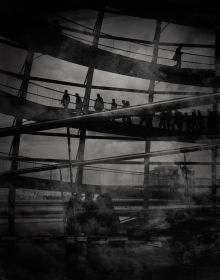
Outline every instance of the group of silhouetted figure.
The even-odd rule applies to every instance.
[[[208,110],[207,116],[202,115],[201,111],[193,109],[191,113],[186,112],[184,113],[176,109],[173,114],[171,110],[162,111],[159,116],[148,114],[141,116],[139,124],[141,126],[145,123],[146,128],[150,130],[153,126],[153,121],[155,117],[159,118],[159,128],[169,130],[173,130],[181,132],[185,132],[195,134],[213,134],[217,132],[218,128],[218,124],[220,119],[216,111]],[[105,109],[104,105],[104,101],[99,92],[94,102],[94,110],[97,112],[101,112]],[[76,101],[75,108],[77,114],[84,114],[83,110],[84,104],[81,98],[77,92],[75,95]],[[130,107],[130,102],[127,100],[122,100],[122,104],[120,105],[117,104],[115,99],[112,99],[111,106],[111,110],[115,110],[119,108],[126,108]],[[61,103],[65,107],[63,108],[68,108],[70,101],[70,96],[67,90],[65,90]],[[130,116],[122,117],[122,123],[132,124],[132,120]]]
[[[197,134],[209,134],[216,133],[218,129],[218,120],[219,118],[217,112],[215,111],[208,110],[208,112],[207,116],[202,115],[201,111],[193,109],[191,113],[190,114],[186,112],[184,113],[180,112],[179,110],[175,110],[174,114],[170,111],[169,110],[161,112],[159,118],[159,128],[161,128],[169,130],[175,130],[181,132],[183,131],[188,133]]]
[[[105,103],[103,99],[99,93],[98,93],[96,98],[94,102],[94,109],[96,112],[100,112],[104,110],[105,109],[104,104]],[[75,105],[76,113],[83,113],[84,101],[83,103],[82,99],[77,92],[75,95],[76,100]],[[125,108],[130,107],[130,102],[127,100],[122,100],[122,104],[120,106],[117,104],[115,99],[112,99],[111,106],[111,110],[114,110],[119,108],[117,107]],[[61,103],[65,109],[67,109],[69,105],[70,101],[70,95],[69,95],[67,90],[65,90],[62,98]],[[126,121],[130,122],[130,118],[128,117],[123,119]]]
[[[180,68],[181,68],[182,58],[182,54],[183,54],[181,45],[180,47],[177,47],[173,56],[173,60],[177,62],[176,63],[175,67]],[[98,92],[95,102],[94,107],[94,108],[96,112],[99,112],[104,110],[104,101]],[[81,114],[85,113],[83,111],[84,103],[78,93],[75,94],[76,100],[76,113]],[[69,105],[70,101],[70,96],[68,92],[68,90],[65,90],[62,98],[61,103],[65,109],[67,109]],[[116,103],[115,99],[112,99],[111,106],[111,110],[117,109],[118,108],[118,104]],[[129,101],[122,100],[122,104],[121,106],[122,108],[126,108],[130,106],[130,105]],[[129,122],[130,124],[130,119],[128,116],[127,118],[123,118],[123,122]]]
[[[75,110],[76,108],[76,113],[82,113],[83,111],[83,103],[82,99],[77,92],[75,95],[76,101]],[[65,109],[67,109],[69,105],[70,101],[70,96],[68,92],[68,90],[65,90],[62,98],[61,103]]]

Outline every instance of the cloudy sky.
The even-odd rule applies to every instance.
[[[152,20],[109,14],[105,14],[101,31],[108,34],[146,40],[153,40],[156,22]],[[54,58],[44,55],[34,60],[30,75],[79,83],[84,83],[88,68]],[[68,159],[67,139],[58,138],[23,135],[20,148],[20,155],[31,157],[53,158]],[[101,140],[86,140],[85,159],[89,159],[143,152],[145,148],[145,143],[139,142],[132,142]],[[160,40],[164,42],[214,44],[215,40],[214,34],[210,31],[183,26],[169,24],[162,32]],[[95,70],[93,84],[98,85],[148,90],[149,81]],[[107,184],[142,184],[143,175],[120,174],[109,172],[86,170],[84,178],[84,182]],[[99,46],[101,48],[134,58],[151,62],[152,47],[112,40],[100,39],[100,44],[110,46],[121,50],[110,49],[104,46]],[[0,43],[0,68],[19,73],[26,56],[26,52]],[[147,103],[148,98],[147,94],[111,91],[102,91],[101,94],[106,102],[110,102],[113,97],[120,104],[123,99],[129,100],[132,105]],[[98,14],[94,11],[62,12],[62,16],[93,29]],[[212,69],[213,58],[184,54],[182,59],[190,62],[184,62],[183,67]],[[213,89],[177,85],[160,82],[154,90],[187,91],[196,91],[211,92]],[[170,142],[152,142],[151,151],[187,146],[193,144]],[[169,65],[174,65],[172,58],[175,47],[165,47],[159,51],[159,56],[172,59],[158,59],[158,63]],[[31,85],[28,90],[33,93],[60,99],[62,94]],[[197,161],[211,161],[210,152],[197,152],[186,155],[188,160]],[[59,102],[28,94],[27,99],[51,106],[60,106]],[[61,85],[41,84],[60,90],[68,89],[70,93],[78,93],[83,96],[84,88],[66,87]],[[184,52],[214,56],[213,49],[183,48]],[[6,138],[0,138],[0,152],[8,153],[11,143],[11,137]],[[0,74],[0,82],[7,85],[20,86],[20,81]],[[131,165],[123,166],[106,165],[105,167],[143,172],[143,167]],[[52,15],[48,15],[49,22],[56,19],[63,25],[85,30],[81,27]],[[0,127],[10,126],[13,121],[12,117],[1,114]],[[210,177],[209,167],[195,167],[196,175]],[[164,161],[183,160],[182,155],[160,157],[152,159]],[[52,175],[48,172],[33,174],[33,176],[45,177],[49,176],[58,179],[58,173],[53,170]],[[78,140],[72,138],[72,158],[75,158],[78,147]],[[173,95],[159,95],[155,95],[155,101],[177,98]],[[88,36],[65,32],[84,40],[92,40]],[[1,171],[9,169],[9,163],[1,161],[0,166]],[[18,93],[1,86],[1,88],[12,94]],[[93,89],[91,98],[95,98],[97,91]],[[68,172],[64,172],[64,180],[68,180]],[[31,164],[21,164],[20,167],[31,167]],[[202,110],[207,111],[207,105]],[[65,131],[64,128],[55,131]],[[167,24],[162,23],[162,28]]]

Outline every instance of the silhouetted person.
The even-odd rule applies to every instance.
[[[146,124],[147,115],[142,115],[141,117],[140,115],[140,120],[139,124],[141,127],[144,122],[145,122],[145,126]]]
[[[203,133],[204,131],[204,119],[200,110],[197,110],[197,119],[198,133]]]
[[[103,98],[99,95],[101,94],[97,94],[97,97],[95,101],[94,107],[95,111],[99,112],[103,110],[104,108],[104,103]]]
[[[166,114],[163,110],[160,114],[159,128],[165,128],[165,124],[166,120],[165,121]]]
[[[76,113],[79,114],[83,113],[83,103],[81,98],[78,93],[75,94],[76,100]]]
[[[116,99],[112,99],[111,108],[111,110],[113,110],[117,109],[117,105],[118,106],[115,100]]]
[[[151,129],[153,126],[153,121],[155,114],[156,113],[150,113],[152,114],[148,114],[146,120],[146,125],[147,129],[151,130]]]
[[[191,126],[190,122],[191,120],[191,116],[186,112],[185,111],[183,118],[183,120],[185,124],[185,128],[187,133],[190,133],[191,131]]]
[[[174,129],[175,130],[176,129],[180,131],[182,131],[183,125],[183,117],[182,112],[181,112],[177,110],[176,109],[173,117],[173,122],[171,126],[173,130]]]
[[[118,104],[116,103],[115,99],[112,99],[111,108],[111,110],[113,110],[117,109]],[[114,122],[117,120],[113,119],[111,120]]]
[[[166,129],[170,129],[171,127],[172,114],[170,110],[168,110],[167,112],[166,110],[165,119],[165,125]]]
[[[183,116],[182,112],[178,111],[177,112],[177,116],[176,114],[177,120],[176,119],[177,125],[177,127],[179,131],[182,131],[183,125]]]
[[[179,129],[178,128],[178,110],[175,110],[173,117],[173,121],[171,127],[173,130]]]
[[[152,122],[153,120],[154,114],[148,114],[141,116],[141,117],[139,125],[142,125],[145,121],[145,125],[147,129],[147,130],[151,130],[152,126]]]
[[[197,118],[196,112],[193,108],[190,121],[191,125],[191,131],[194,135],[196,133],[197,119]]]
[[[66,91],[65,89],[64,94],[62,98],[61,103],[65,109],[68,108],[70,101],[70,94],[69,96],[67,89]]]
[[[130,107],[130,103],[127,99],[127,101],[125,101],[126,108]],[[131,124],[131,117],[127,117],[127,123]]]
[[[124,100],[122,100],[122,108],[126,108],[126,101]]]
[[[97,197],[96,202],[98,207],[100,211],[107,211],[112,210],[114,209],[114,205],[113,204],[112,199],[109,194],[105,193],[101,194]]]
[[[182,56],[183,52],[181,52],[182,47],[180,45],[175,51],[175,53],[173,57],[173,60],[177,62],[176,66],[175,64],[176,67],[181,68]]]
[[[87,191],[85,194],[85,200],[83,204],[83,206],[85,210],[86,211],[91,213],[92,212],[96,211],[98,207],[97,206],[95,202],[93,201],[94,197],[94,193],[90,192],[92,191]]]
[[[109,194],[105,193],[103,194],[101,194],[97,197],[96,202],[98,209],[96,217],[97,217],[97,222],[99,222],[99,224],[107,230],[108,234],[114,234],[114,235],[118,233],[120,223],[119,218],[119,216],[115,213],[114,209],[114,205],[112,199]]]

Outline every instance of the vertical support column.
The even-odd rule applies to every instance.
[[[147,157],[144,160],[144,180],[143,184],[144,190],[144,206],[145,210],[148,206],[149,196],[150,174],[150,159],[151,158]],[[157,62],[159,48],[159,44],[161,28],[161,22],[157,20],[155,33],[154,40],[154,46],[153,51],[152,64],[156,64]],[[155,80],[150,80],[149,88],[148,92],[149,92],[148,102],[151,103],[153,102],[154,96]],[[150,141],[146,141],[145,146],[145,153],[149,153],[150,151],[151,143]]]
[[[62,201],[63,215],[63,233],[65,237],[66,234],[66,221],[65,208],[64,204],[65,202],[64,198],[63,185],[62,175],[62,171],[61,169],[59,170],[60,176],[60,180],[61,196]]]
[[[68,149],[69,164],[70,176],[70,183],[71,189],[72,199],[74,199],[74,193],[78,192],[77,191],[77,190],[78,189],[74,188],[73,181],[72,164],[72,157],[71,146],[70,131],[69,127],[67,127],[67,133]]]
[[[152,64],[157,64],[157,61],[159,49],[159,45],[161,29],[161,21],[157,21],[156,26],[155,34],[154,39],[154,46],[153,51]],[[148,92],[149,92],[148,102],[151,103],[152,103],[154,98],[154,94],[155,80],[150,80],[149,88]]]
[[[85,148],[86,132],[85,130],[81,130],[80,133],[79,145],[78,150],[78,154],[76,159],[79,161],[83,161],[84,159]],[[78,166],[76,176],[75,183],[77,187],[77,191],[80,193],[82,192],[83,176],[83,166]]]
[[[10,235],[14,235],[15,233],[15,209],[16,193],[16,189],[14,185],[10,184],[9,192],[8,197],[8,234]],[[19,92],[18,96],[20,96],[20,99],[22,103],[26,99],[29,81],[30,73],[31,71],[34,54],[33,52],[28,52],[25,62],[24,72],[23,79]],[[11,153],[12,157],[11,170],[17,170],[18,166],[17,156],[18,157],[19,156],[20,138],[20,134],[16,134],[13,139],[11,147]],[[22,124],[22,118],[17,118],[15,122],[15,126],[21,126]]]
[[[93,77],[94,73],[94,69],[93,65],[91,65],[88,70],[86,80],[86,86],[84,100],[84,106],[83,108],[85,113],[88,113],[89,109],[91,93]],[[101,29],[104,16],[104,6],[103,9],[99,11],[94,29],[94,34],[93,43],[91,47],[93,48],[97,48],[98,46],[99,41],[99,37]],[[86,135],[86,131],[81,129],[80,134],[80,138],[78,152],[78,156],[77,160],[82,161],[84,160],[85,145]],[[81,190],[83,182],[83,166],[79,166],[77,170],[76,179],[76,184],[78,188],[79,192],[81,192]]]
[[[217,167],[216,163],[217,153],[217,148],[213,148],[212,151],[212,162],[211,171],[212,181],[211,179],[212,185],[212,189],[213,201],[216,202],[217,194]],[[216,77],[220,76],[220,29],[217,29],[215,33],[216,34],[215,51],[215,65]],[[218,103],[214,103],[212,106],[213,111],[218,111]],[[218,87],[216,87],[215,89],[214,87],[214,92],[218,92]]]

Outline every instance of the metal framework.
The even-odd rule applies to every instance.
[[[9,189],[8,202],[9,200],[8,221],[8,231],[9,235],[14,235],[15,233],[15,214],[16,192],[16,187],[11,184]],[[20,99],[24,102],[25,102],[27,94],[29,79],[30,74],[32,66],[32,63],[34,55],[32,52],[28,52],[25,62],[24,67],[24,76],[18,95]],[[11,171],[17,170],[18,168],[18,164],[17,160],[16,160],[19,155],[20,139],[20,134],[15,134],[17,135],[14,135],[11,147],[12,162],[11,163]],[[19,117],[14,119],[14,124],[17,128],[18,127],[22,126],[22,118],[19,118]]]
[[[149,161],[150,161],[149,157],[145,157],[144,160],[144,182],[143,182],[145,193],[145,208],[148,207],[149,192],[150,182],[150,175],[149,177],[150,170],[150,166]],[[157,64],[157,61],[159,49],[159,45],[161,29],[161,22],[159,21],[157,21],[155,31],[154,40],[154,44],[152,62],[153,66]],[[148,92],[149,92],[148,101],[149,103],[153,103],[154,98],[155,84],[155,80],[150,79],[149,87]],[[151,142],[150,141],[146,141],[145,144],[145,151],[146,153],[150,153],[151,146]]]
[[[1,179],[19,175],[66,168],[70,169],[70,189],[73,197],[85,187],[83,183],[83,167],[98,164],[121,164],[144,165],[144,190],[145,207],[148,208],[150,182],[149,177],[149,165],[184,165],[186,170],[185,174],[187,191],[188,192],[188,182],[187,165],[207,165],[211,167],[212,189],[213,200],[216,204],[217,197],[217,167],[220,163],[216,161],[218,146],[218,135],[210,135],[212,144],[199,145],[182,148],[152,152],[150,148],[150,141],[163,140],[163,135],[168,142],[172,140],[190,142],[197,141],[195,136],[155,129],[144,132],[138,128],[115,123],[115,119],[130,117],[144,117],[155,114],[165,110],[181,109],[210,104],[214,111],[218,111],[220,79],[220,59],[219,28],[213,28],[216,35],[216,44],[168,43],[160,42],[161,26],[165,16],[161,15],[152,17],[157,20],[154,41],[149,41],[117,36],[102,33],[101,30],[105,9],[99,7],[98,15],[94,31],[84,31],[61,24],[57,26],[42,23],[36,31],[34,22],[30,19],[21,18],[12,29],[6,25],[2,24],[1,35],[8,39],[0,39],[0,42],[14,47],[29,50],[23,75],[1,69],[0,74],[23,80],[20,89],[21,95],[17,97],[10,95],[5,91],[1,90],[0,103],[0,112],[6,114],[14,116],[16,120],[15,126],[0,128],[0,137],[13,136],[11,156],[0,156],[1,160],[11,160],[11,171],[1,173]],[[50,84],[76,87],[85,89],[84,102],[84,109],[85,115],[77,115],[73,109],[64,111],[60,108],[54,108],[26,100],[29,83],[38,86],[35,81]],[[34,51],[73,63],[88,67],[88,71],[85,83],[83,84],[32,76],[30,74]],[[215,49],[215,69],[193,69],[189,68],[179,69],[172,66],[163,65],[158,63],[158,55],[160,46],[176,46]],[[19,157],[20,134],[36,135],[47,137],[67,137],[68,151],[68,160],[63,160]],[[145,153],[134,154],[90,160],[84,160],[85,145],[87,139],[95,139],[123,141],[145,141]],[[98,90],[148,94],[148,104],[96,113],[90,111],[91,90]],[[145,45],[150,44],[153,48],[152,62],[143,61],[121,55],[99,48],[99,38]],[[112,73],[150,80],[148,90],[93,85],[93,76],[95,69]],[[155,82],[163,82],[194,86],[213,87],[213,93],[189,92],[155,91]],[[15,213],[16,187],[12,184],[9,190],[9,202],[8,231],[10,235],[15,235]],[[212,162],[187,162],[185,153],[212,150]],[[62,29],[94,37],[91,46],[62,33]],[[174,162],[149,161],[153,157],[178,154],[183,153],[184,161]],[[170,17],[170,22],[177,22],[195,26],[207,26],[202,20],[204,15],[201,11],[201,18],[191,23],[190,19]],[[193,95],[188,97],[158,102],[154,102],[154,94]],[[27,162],[31,160],[38,162],[54,163],[31,168],[18,169],[18,161]],[[76,159],[72,160],[71,145],[71,138],[79,138],[79,147]],[[49,132],[43,131],[53,129],[67,127],[67,133]],[[86,131],[104,132],[110,135],[87,135]],[[79,135],[69,133],[71,128],[79,129]],[[22,124],[22,118],[35,122],[30,124]],[[76,178],[73,182],[73,167],[77,168]],[[126,13],[122,8],[119,12]],[[206,135],[203,140],[210,138]],[[142,163],[136,159],[143,159]],[[62,46],[63,52],[59,52]],[[44,88],[51,90],[48,86]],[[62,182],[62,173],[60,177]]]

